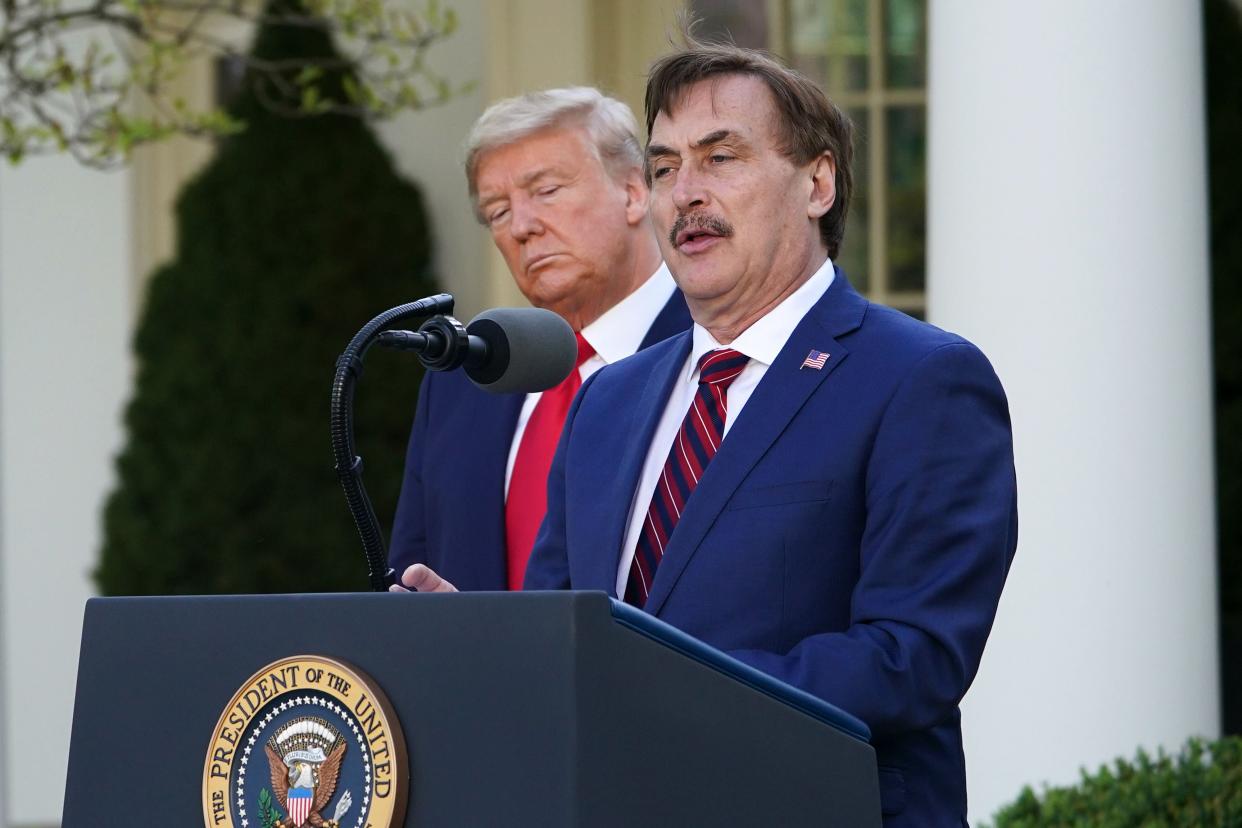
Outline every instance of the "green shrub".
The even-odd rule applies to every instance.
[[[138,368],[135,395],[126,413],[127,442],[117,462],[119,484],[105,507],[103,548],[96,578],[104,594],[256,593],[367,589],[365,560],[333,469],[329,432],[329,400],[335,360],[361,325],[384,309],[437,291],[427,276],[432,248],[419,190],[398,176],[390,159],[365,123],[349,116],[279,117],[260,105],[248,85],[231,108],[249,127],[223,141],[210,165],[182,192],[177,205],[178,247],[174,260],[153,274],[135,339]],[[357,427],[359,451],[367,460],[366,481],[382,523],[393,514],[420,371],[410,356],[376,349],[359,384]],[[253,52],[271,62],[305,54],[331,60],[336,53],[327,34],[317,29],[266,26],[257,36]],[[324,94],[340,95],[341,74],[328,71],[321,84]]]
[[[1039,796],[1028,786],[1015,802],[997,812],[994,828],[1156,828],[1179,826],[1242,826],[1242,738],[1230,737],[1209,744],[1193,738],[1175,758],[1160,752],[1154,759],[1140,749],[1133,763],[1119,758],[1112,767],[1104,766],[1093,775],[1083,771],[1081,783],[1072,787],[1048,788]]]

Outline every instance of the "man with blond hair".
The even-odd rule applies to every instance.
[[[426,563],[464,590],[520,589],[534,537],[544,515],[547,473],[566,412],[580,384],[600,368],[690,327],[687,307],[662,261],[648,218],[648,192],[636,122],[628,106],[591,88],[575,87],[536,92],[500,101],[484,112],[467,138],[465,166],[469,191],[478,219],[488,230],[521,292],[532,304],[562,315],[578,335],[579,365],[561,385],[540,394],[490,395],[475,388],[460,372],[428,373],[420,391],[389,555],[390,564],[399,573],[413,563]]]

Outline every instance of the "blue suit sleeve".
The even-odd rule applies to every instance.
[[[883,413],[866,469],[865,488],[866,515],[859,560],[859,577],[851,599],[850,626],[843,631],[810,636],[785,653],[744,650],[731,653],[744,662],[837,705],[867,722],[877,736],[933,726],[951,714],[975,676],[1016,544],[1017,516],[1011,429],[1005,393],[985,357],[971,344],[960,342],[939,347],[921,360],[903,380]]]
[[[389,563],[399,578],[404,569],[415,563],[427,563],[427,542],[426,511],[423,481],[423,457],[428,423],[431,417],[432,373],[427,371],[421,384],[410,438],[408,444],[403,476],[388,555]]]

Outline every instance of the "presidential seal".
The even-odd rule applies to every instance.
[[[404,819],[408,774],[404,741],[396,717],[379,688],[359,671],[339,661],[318,656],[297,656],[274,662],[255,673],[236,693],[217,722],[208,750],[203,777],[203,811],[206,828],[396,828]]]

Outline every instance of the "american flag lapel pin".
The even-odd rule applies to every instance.
[[[807,368],[811,368],[815,370],[821,370],[825,365],[830,356],[830,354],[812,349],[802,363],[799,370]]]

